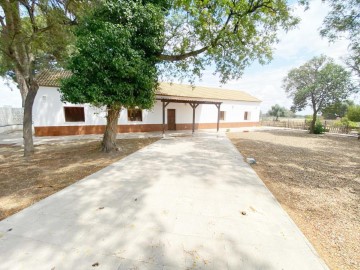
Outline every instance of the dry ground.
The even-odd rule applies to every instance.
[[[138,150],[158,140],[158,138],[148,138],[146,139],[122,139],[117,141],[122,151],[108,154],[99,151],[99,141],[94,141],[86,140],[67,142],[61,142],[36,146],[36,152],[32,158],[23,158],[22,147],[18,146],[0,145],[0,220],[19,211],[81,179]]]
[[[229,133],[228,136],[243,155],[245,157],[253,157],[258,161],[253,167],[260,177],[313,245],[331,269],[340,269],[349,270],[360,269],[360,142],[356,138],[336,137],[325,135],[312,135],[297,131],[271,131],[267,132]]]

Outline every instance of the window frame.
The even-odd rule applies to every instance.
[[[127,121],[130,122],[143,122],[143,111],[142,109],[134,108],[130,108],[132,109],[127,109]],[[131,111],[135,111],[133,110],[140,111],[140,117],[141,115],[140,121],[137,117],[135,120],[132,120],[130,115]]]
[[[251,112],[247,111],[244,111],[244,121],[250,121],[251,116]]]
[[[221,121],[225,121],[226,116],[226,112],[224,111],[220,111],[219,121],[220,120]]]
[[[85,108],[82,106],[63,106],[64,116],[65,122],[68,123],[85,123],[86,120],[85,115]],[[81,109],[82,116],[81,114],[79,118],[78,120],[75,116],[75,120],[71,119],[71,116],[66,114],[72,109]]]

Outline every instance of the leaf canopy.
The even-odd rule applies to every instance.
[[[81,20],[75,32],[77,38],[76,45],[77,51],[70,60],[69,69],[72,73],[71,77],[63,80],[60,90],[63,95],[63,100],[75,103],[89,103],[100,106],[117,106],[149,108],[154,104],[154,93],[157,83],[157,70],[155,65],[159,62],[158,55],[163,51],[164,21],[164,7],[151,3],[157,1],[143,1],[135,0],[131,1],[121,0],[119,1],[105,1]]]

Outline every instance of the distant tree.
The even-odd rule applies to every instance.
[[[347,113],[349,106],[355,105],[353,104],[355,103],[351,100],[346,100],[342,102],[337,102],[326,107],[321,110],[322,116],[326,119],[335,119],[338,117],[344,117]]]
[[[269,115],[272,116],[276,117],[276,120],[277,122],[279,117],[284,117],[285,115],[286,108],[285,107],[281,107],[281,106],[277,104],[273,106],[272,106],[270,110],[268,112]]]
[[[157,81],[157,74],[156,65],[159,61],[158,56],[163,51],[164,41],[164,12],[161,6],[152,4],[151,1],[115,1],[105,1],[91,11],[88,15],[81,19],[75,31],[77,52],[70,58],[69,69],[72,73],[71,77],[64,79],[60,88],[63,100],[75,103],[88,103],[98,106],[105,106],[107,110],[107,123],[102,142],[102,151],[107,152],[117,149],[116,143],[117,125],[120,112],[122,108],[133,108],[148,109],[153,106]]]
[[[309,105],[313,111],[313,117],[310,126],[310,133],[314,133],[314,129],[317,118],[317,114],[324,108],[336,103],[344,100],[351,94],[357,91],[351,80],[351,74],[341,66],[335,63],[332,59],[322,55],[319,57],[315,57],[300,67],[291,70],[283,81],[283,87],[288,94],[293,100],[292,111],[300,111]]]
[[[347,117],[350,121],[356,122],[360,122],[360,105],[353,105],[348,108]]]

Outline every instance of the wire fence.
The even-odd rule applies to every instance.
[[[277,127],[304,130],[309,130],[310,128],[310,123],[303,119],[298,120],[282,119],[278,121],[272,120],[262,120],[261,122],[261,126]],[[341,125],[337,122],[339,121],[329,120],[323,120],[322,123],[326,132],[328,133],[349,134],[360,134],[360,129],[359,124],[358,122],[358,127],[352,127],[348,125]]]

